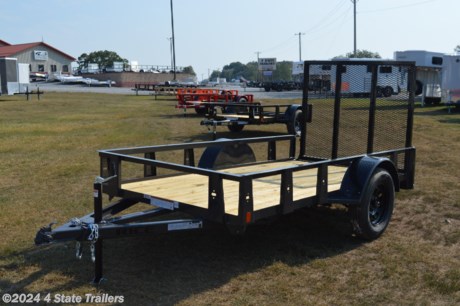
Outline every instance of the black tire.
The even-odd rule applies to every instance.
[[[373,240],[382,235],[390,222],[393,211],[395,194],[394,183],[392,177],[385,169],[377,168],[370,180],[366,190],[363,191],[363,200],[358,206],[350,207],[353,226],[356,234],[360,237],[367,240]]]
[[[195,108],[195,112],[200,115],[204,115],[208,112],[208,108],[207,107],[205,108]]]
[[[244,129],[244,125],[229,125],[227,126],[230,131],[233,132],[240,132]]]
[[[421,94],[422,94],[423,90],[423,86],[424,86],[422,82],[418,80],[416,80],[416,84],[415,95],[417,96]]]
[[[248,112],[248,108],[243,106],[231,106],[231,104],[230,103],[228,107],[227,105],[224,109],[224,113],[241,113]],[[247,97],[243,96],[241,97],[239,97],[237,103],[247,103],[248,101]]]
[[[239,97],[238,102],[239,103],[247,103],[248,101],[247,97],[243,96],[241,97]]]
[[[388,86],[383,89],[383,93],[384,97],[391,97],[389,96],[393,95],[394,92],[392,87]]]
[[[298,109],[299,110],[296,110],[294,114],[289,118],[289,122],[287,123],[287,127],[288,133],[293,135],[300,136],[301,132],[302,111],[303,110]]]

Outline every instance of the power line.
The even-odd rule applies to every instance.
[[[293,37],[290,37],[290,38],[278,44],[273,47],[266,49],[262,50],[261,52],[265,53],[266,52],[275,50],[280,47],[284,45],[289,42],[289,41],[293,39]]]
[[[334,15],[336,15],[336,13],[340,11],[340,8],[342,8],[346,2],[348,0],[342,0],[344,1],[340,2],[325,15],[327,17],[322,18],[321,21],[316,24],[305,31],[306,33],[310,33],[311,32],[317,28],[322,28],[326,27],[335,22],[337,18],[340,18],[340,16],[336,18],[334,18]],[[333,19],[333,21],[328,23],[324,26],[320,26],[326,21],[329,19]]]
[[[329,53],[331,50],[333,45],[334,45],[338,35],[339,35],[339,31],[336,31],[334,37],[333,37],[331,42],[328,48],[327,49],[328,54],[331,54]],[[347,14],[345,15],[343,15],[343,17],[338,27],[338,28],[342,28],[343,26],[346,22],[348,18],[348,12],[349,13],[351,8],[349,8],[346,12]]]
[[[409,7],[421,5],[437,1],[439,0],[425,0],[427,1],[422,1],[410,4],[402,5],[393,7],[378,9],[371,10],[367,10],[359,11],[360,15],[362,13],[371,13],[385,11],[394,10]]]

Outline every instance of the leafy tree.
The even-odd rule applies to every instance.
[[[191,74],[192,75],[196,76],[196,72],[195,74],[194,70],[192,66],[188,66],[183,68],[183,73]]]
[[[111,51],[103,50],[105,51],[95,51],[88,54],[86,53],[81,54],[78,58],[78,63],[80,69],[87,66],[90,63],[94,63],[98,64],[100,69],[103,69],[108,67],[112,67],[114,62],[122,62],[127,65],[128,60],[121,57],[115,52]]]
[[[224,66],[222,70],[221,77],[225,77],[228,80],[236,79],[246,74],[246,65],[245,65],[240,62],[234,62],[230,64],[225,66]]]
[[[381,55],[380,57],[379,53],[366,50],[357,50],[355,55],[354,52],[349,52],[344,56],[345,55],[341,55],[334,57],[334,59],[339,58],[381,58]]]
[[[248,80],[257,80],[259,75],[258,68],[258,63],[255,61],[254,61],[246,64],[246,74],[242,76]]]
[[[221,72],[217,70],[213,70],[210,76],[209,75],[209,80],[214,80],[218,77],[220,77]]]
[[[457,45],[454,50],[458,55],[460,52],[460,45]]]
[[[276,65],[276,69],[273,73],[273,80],[288,81],[292,80],[292,61],[283,61],[281,62],[277,62]]]

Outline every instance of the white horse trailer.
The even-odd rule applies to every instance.
[[[406,51],[398,51],[394,52],[394,59],[398,61],[415,61],[416,65],[416,87],[415,94],[421,97],[422,104],[438,104],[441,100],[441,71],[443,67],[444,54],[443,53],[420,50],[410,50]]]

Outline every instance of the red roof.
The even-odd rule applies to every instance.
[[[0,46],[8,46],[11,45],[7,42],[0,39]]]
[[[37,42],[33,43],[21,44],[13,45],[9,45],[0,47],[0,57],[10,57],[28,49],[39,46],[44,46],[50,49],[51,49],[67,58],[72,61],[73,61],[77,60],[75,58],[49,45],[43,42]]]

